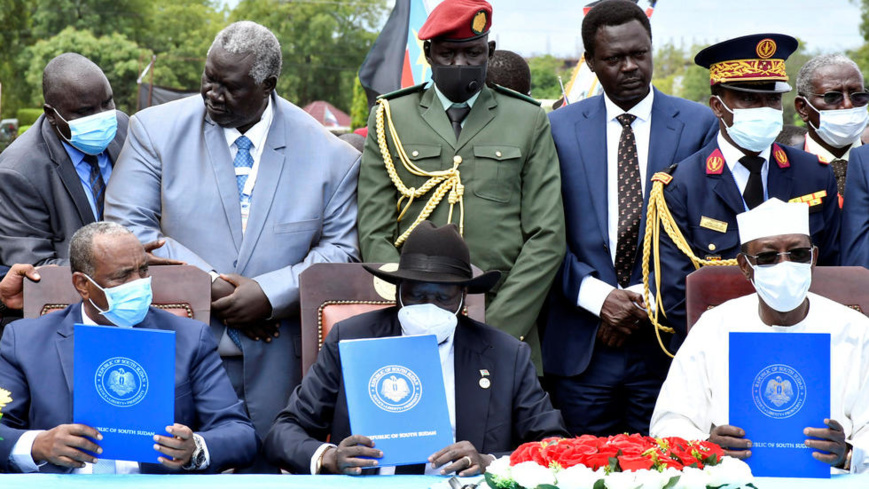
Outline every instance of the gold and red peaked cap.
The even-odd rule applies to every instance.
[[[444,0],[430,13],[426,21],[418,33],[418,39],[423,40],[435,39],[460,42],[473,40],[487,35],[491,27],[492,19],[492,7],[486,0]]]
[[[799,42],[792,36],[768,33],[743,36],[717,43],[702,50],[693,58],[697,65],[710,69],[710,86],[718,85],[735,90],[762,93],[783,93],[791,90],[785,68],[785,61],[798,48]]]

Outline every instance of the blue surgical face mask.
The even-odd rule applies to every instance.
[[[55,108],[55,114],[69,126],[71,136],[68,140],[61,132],[62,137],[71,145],[83,153],[90,155],[96,155],[103,152],[116,136],[117,130],[117,118],[115,110],[108,110],[82,118],[66,121]]]
[[[104,292],[108,306],[106,310],[102,310],[90,299],[91,304],[108,320],[113,324],[120,327],[132,327],[141,322],[144,318],[152,301],[151,277],[135,280],[112,288],[103,288],[86,274],[84,275],[97,287]]]
[[[769,107],[764,107],[745,109],[737,109],[731,110],[720,97],[716,96],[727,111],[733,114],[733,124],[725,129],[733,142],[739,147],[752,152],[761,152],[772,144],[783,128],[783,114],[782,110]]]

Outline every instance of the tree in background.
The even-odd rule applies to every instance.
[[[326,2],[277,2],[273,0],[242,0],[231,13],[229,21],[250,20],[263,24],[274,32],[281,44],[283,55],[283,70],[277,86],[278,93],[301,107],[315,100],[326,100],[342,110],[349,109],[352,101],[353,85],[358,69],[376,38],[376,32],[386,12],[384,0],[334,0]]]
[[[367,97],[367,95],[358,77],[354,78],[352,103],[350,112],[351,120],[351,130],[353,130],[367,126],[369,111]]]
[[[43,69],[51,59],[65,52],[77,52],[88,58],[102,68],[112,87],[117,108],[129,113],[136,108],[135,89],[139,65],[140,49],[136,43],[129,40],[122,34],[112,33],[97,38],[90,30],[78,30],[70,25],[55,36],[45,40],[41,40],[26,49],[22,54],[27,61],[24,77],[26,90],[23,94],[22,100],[32,107],[41,107],[43,102],[41,85]]]
[[[561,76],[564,84],[568,83],[571,77],[573,67],[570,61],[548,55],[543,56],[538,56],[527,59],[531,73],[531,96],[537,99],[556,99],[562,96],[561,85],[557,77]]]

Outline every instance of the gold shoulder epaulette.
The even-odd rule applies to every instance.
[[[529,96],[520,93],[508,88],[495,84],[493,84],[492,87],[496,92],[515,98],[531,103],[537,106],[541,106],[541,103],[535,99]]]

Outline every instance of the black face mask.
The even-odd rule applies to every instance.
[[[432,78],[440,92],[454,103],[461,103],[465,102],[482,89],[485,84],[487,73],[487,64],[471,66],[432,65]]]

